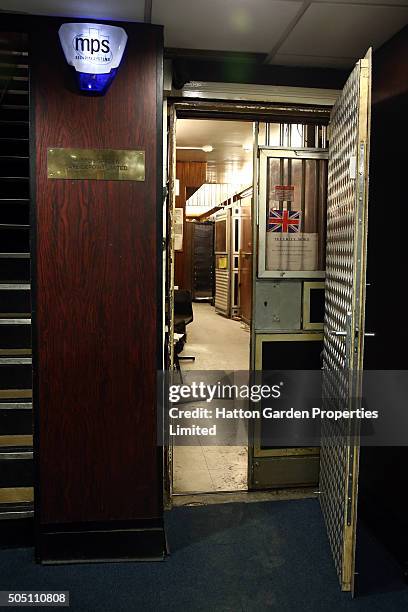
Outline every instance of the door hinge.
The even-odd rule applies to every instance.
[[[359,149],[359,204],[363,204],[364,200],[365,190],[365,143],[361,141]],[[361,216],[362,211],[360,208],[359,215]],[[360,224],[362,221],[361,217],[360,218]]]

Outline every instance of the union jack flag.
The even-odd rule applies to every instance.
[[[300,232],[301,212],[299,211],[277,210],[269,210],[268,229],[269,232],[292,233]]]

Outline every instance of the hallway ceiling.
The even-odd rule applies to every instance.
[[[377,48],[408,23],[408,0],[205,0],[115,0],[0,0],[0,10],[53,15],[64,15],[71,18],[81,17],[146,21],[165,26],[165,43],[167,47],[190,50],[259,53],[264,54],[265,62],[270,64],[333,67],[350,67],[371,46]]]
[[[201,147],[210,145],[214,149],[210,152],[199,150],[189,150],[177,149],[177,161],[207,161],[207,183],[227,183],[250,184],[252,179],[252,123],[248,122],[182,119],[178,119],[177,124],[176,147]],[[243,149],[244,144],[247,150]]]
[[[253,138],[252,134],[253,130],[251,122],[197,119],[177,119],[177,147],[200,147],[208,145],[213,146],[213,151],[207,153],[201,150],[177,150],[177,158],[181,161],[211,161],[218,162],[227,160],[234,161],[245,161],[252,156],[251,147]],[[249,152],[243,149],[243,145],[249,148]]]

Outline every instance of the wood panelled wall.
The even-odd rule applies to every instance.
[[[199,188],[206,180],[206,162],[185,162],[177,161],[176,166],[176,177],[179,181],[179,195],[176,199],[175,206],[185,209],[187,196],[187,188]],[[191,290],[191,272],[189,264],[191,254],[188,253],[183,244],[183,250],[175,252],[175,275],[174,284],[181,290]],[[184,215],[184,235],[186,235],[186,220]]]
[[[406,159],[399,146],[407,141],[408,75],[408,27],[405,28],[373,54],[373,68],[372,112],[368,225],[368,252],[366,318],[366,331],[375,333],[375,337],[366,337],[365,343],[364,366],[366,370],[408,370],[408,357],[406,349],[408,343],[405,264],[407,257],[404,229],[392,229],[384,227],[384,213],[403,212],[406,195]],[[403,571],[406,578],[408,541],[406,526],[406,504],[405,495],[408,485],[408,446],[373,447],[368,444],[361,447],[360,464],[358,525],[369,525],[371,538],[377,537],[387,549],[393,553],[401,565],[401,585],[403,585]],[[373,553],[371,544],[368,553],[365,547],[366,535],[357,538],[357,563],[358,585],[372,584],[372,563],[367,565],[368,554]],[[379,374],[385,382],[383,410],[387,410],[393,393],[393,372]],[[376,560],[379,576],[384,574],[383,587],[388,589],[387,578]],[[399,573],[388,576],[395,584]],[[401,403],[400,409],[405,411],[405,404]]]
[[[396,35],[374,54],[373,69],[373,82],[372,101],[374,110],[378,109],[380,104],[388,102],[395,106],[400,100],[406,102],[406,98],[408,94],[408,81],[406,77],[408,66],[408,25]]]
[[[406,289],[405,276],[401,270],[401,265],[406,259],[406,247],[403,239],[399,240],[393,232],[385,230],[383,223],[384,211],[390,212],[399,207],[406,198],[404,178],[406,171],[406,163],[405,156],[398,153],[399,144],[405,141],[408,135],[407,124],[408,90],[408,26],[373,54],[372,112],[371,139],[368,238],[367,301],[366,328],[377,333],[375,338],[366,338],[365,359],[366,367],[374,369],[408,369],[408,352],[396,348],[396,337],[390,326],[396,326],[399,346],[404,347],[408,341],[408,335],[406,321],[406,301],[402,298]]]
[[[36,509],[41,525],[135,520],[160,517],[162,477],[157,445],[157,419],[156,372],[160,363],[161,321],[160,261],[161,257],[161,194],[162,161],[161,137],[162,28],[131,23],[120,24],[128,34],[127,48],[116,78],[104,97],[89,97],[77,91],[70,68],[66,64],[58,39],[59,19],[41,20],[32,36],[32,94],[35,131],[35,190],[34,277],[36,430],[39,484]],[[146,157],[146,177],[145,182],[90,180],[48,180],[47,175],[47,151],[48,147],[70,147],[104,149],[144,149]]]

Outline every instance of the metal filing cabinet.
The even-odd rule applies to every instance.
[[[230,242],[231,224],[231,212],[230,208],[225,208],[216,214],[215,219],[215,306],[215,311],[226,316],[230,316],[231,295],[230,290],[230,250],[229,246]]]
[[[241,208],[238,201],[230,204],[215,215],[215,308],[217,312],[226,316],[231,317],[238,316],[240,312],[239,293],[239,279],[241,224]]]

